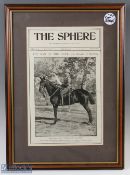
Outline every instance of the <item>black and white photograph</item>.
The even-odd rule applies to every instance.
[[[96,103],[96,61],[95,57],[75,57],[69,58],[35,58],[34,64],[35,94],[34,93],[35,99],[35,136],[51,136],[55,135],[60,136],[68,135],[73,136],[92,136],[97,134],[97,130]]]

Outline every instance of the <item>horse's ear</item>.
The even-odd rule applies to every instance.
[[[45,80],[45,76],[43,75],[39,77],[41,80]]]
[[[45,77],[43,75],[42,73],[39,77],[41,80]]]

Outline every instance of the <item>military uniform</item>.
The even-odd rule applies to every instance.
[[[62,100],[62,106],[64,102],[63,101],[63,96],[68,93],[69,93],[71,86],[71,80],[70,76],[66,76],[66,78],[65,76],[62,84],[61,94]]]

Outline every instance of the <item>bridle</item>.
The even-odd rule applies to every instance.
[[[47,81],[54,87],[56,86],[48,79],[43,80],[46,82]],[[57,88],[50,97],[51,98],[61,87],[57,87]],[[45,86],[44,87],[45,89]]]

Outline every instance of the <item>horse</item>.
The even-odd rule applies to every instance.
[[[92,116],[91,110],[88,105],[88,100],[91,104],[95,104],[95,101],[91,94],[87,91],[83,89],[76,89],[71,91],[63,95],[65,96],[61,97],[61,90],[62,90],[61,86],[58,86],[53,83],[44,77],[40,78],[40,82],[39,91],[40,93],[44,92],[44,89],[45,87],[50,97],[50,101],[53,106],[54,112],[54,123],[52,124],[56,124],[57,120],[57,114],[58,106],[67,105],[71,105],[75,103],[80,103],[84,108],[87,112],[89,117],[89,121],[88,124],[92,124],[93,119]],[[63,99],[64,104],[62,104],[62,97]]]

